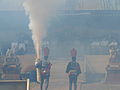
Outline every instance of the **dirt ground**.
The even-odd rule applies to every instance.
[[[70,60],[64,60],[66,61],[62,60],[58,60],[54,61],[56,60],[51,60],[52,66],[51,71],[51,75],[50,79],[49,88],[48,90],[68,90],[68,76],[65,72],[66,68],[67,65]],[[29,69],[32,67],[30,66],[34,66],[34,63],[35,59],[33,55],[29,55],[25,56],[19,56],[22,68],[22,72],[29,71]],[[31,85],[31,90],[40,90],[39,88],[39,84],[33,83]],[[79,78],[78,81],[78,87],[80,86],[79,83],[80,85],[81,76],[77,77]],[[80,60],[77,61],[80,63],[82,63],[81,66],[82,71],[83,69],[83,62],[80,62]]]
[[[68,62],[69,61],[59,61],[55,62],[57,61],[52,61],[51,75],[50,80],[49,89],[47,90],[68,90],[68,75],[65,73],[66,65]],[[33,86],[35,87],[31,87],[31,90],[40,90],[39,87],[39,85],[34,86],[35,84]],[[79,78],[78,83],[78,88],[79,86],[80,82],[79,84],[80,80]]]
[[[51,60],[52,65],[51,72],[50,82],[48,90],[69,90],[68,87],[68,76],[65,72],[66,67],[67,63],[71,60]],[[85,63],[87,63],[82,60],[76,60],[80,63],[81,67],[82,73],[78,78],[78,89],[76,90],[118,90],[120,87],[120,85],[110,85],[109,83],[109,85],[102,82],[101,84],[101,82],[92,84],[82,84],[79,82],[84,82],[85,78],[83,72],[84,74],[85,68]],[[108,62],[109,56],[101,55],[95,55],[97,56],[93,55],[95,56],[87,56],[83,59],[86,59],[89,64],[93,66],[92,67],[96,72],[105,73],[105,67],[107,66]],[[28,69],[30,69],[27,67],[30,67],[34,65],[35,57],[31,55],[26,55],[28,56],[20,56],[20,59],[22,66],[23,69],[22,70],[23,72],[27,70]],[[40,84],[32,83],[31,84],[31,90],[40,90],[39,85]]]

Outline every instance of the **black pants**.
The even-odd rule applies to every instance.
[[[77,76],[69,76],[69,90],[72,90],[72,84],[74,84],[74,90],[77,90]]]
[[[41,80],[40,86],[41,90],[43,90],[43,85],[45,81],[45,90],[49,89],[48,88],[49,82],[49,77],[45,77],[43,76],[42,75]]]

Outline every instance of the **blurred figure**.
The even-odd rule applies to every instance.
[[[13,49],[9,49],[8,47],[6,54],[6,56],[14,56],[14,52]]]
[[[2,56],[2,49],[0,47],[0,56]]]
[[[18,55],[24,55],[26,51],[26,47],[24,43],[19,43],[17,54]]]
[[[74,82],[74,90],[77,90],[77,79],[78,75],[82,72],[81,71],[79,63],[76,62],[76,56],[77,52],[76,49],[73,48],[71,51],[72,61],[68,63],[66,70],[66,73],[68,73],[69,79],[69,90],[72,90],[72,85]]]
[[[49,50],[47,46],[45,49],[44,47],[44,60],[41,61],[37,63],[36,62],[36,66],[35,64],[36,68],[40,69],[40,78],[41,82],[40,80],[40,86],[41,90],[43,90],[43,85],[45,81],[45,90],[49,89],[48,88],[49,83],[50,71],[52,63],[51,65],[50,61],[48,61]]]

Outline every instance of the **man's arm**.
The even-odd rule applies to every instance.
[[[80,64],[78,63],[77,67],[78,65],[77,70],[77,74],[79,75],[81,72]]]
[[[70,67],[70,62],[67,66],[66,71],[66,73],[69,73]]]
[[[51,69],[52,64],[49,62],[48,69]]]

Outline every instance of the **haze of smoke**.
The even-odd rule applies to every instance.
[[[29,22],[29,27],[32,32],[32,38],[34,42],[35,50],[36,50],[37,58],[40,58],[40,53],[39,53],[41,45],[41,40],[46,36],[46,32],[47,22],[51,16],[55,15],[55,13],[58,8],[64,1],[65,0],[26,0],[23,5],[25,9],[25,10],[29,16],[30,24]]]

